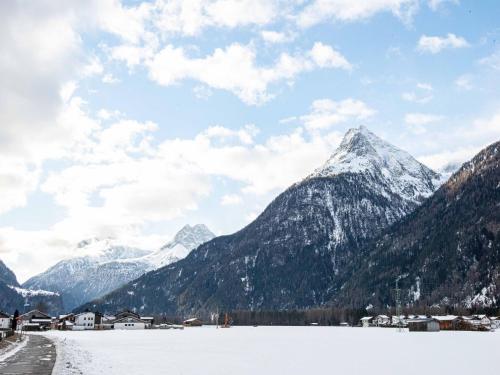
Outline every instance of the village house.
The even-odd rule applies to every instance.
[[[377,315],[373,320],[373,325],[378,326],[386,326],[390,325],[390,323],[391,319],[386,315]]]
[[[371,322],[373,319],[373,317],[372,316],[368,316],[366,317],[362,317],[360,320],[361,326],[367,328],[365,327],[369,327]]]
[[[74,320],[73,330],[93,330],[95,327],[95,313],[91,312],[85,312],[75,315]]]
[[[145,329],[146,327],[146,322],[134,316],[127,316],[121,318],[114,321],[113,325],[115,330],[117,329],[120,330],[130,330]]]
[[[1,311],[0,312],[0,340],[8,336],[9,333],[11,332],[12,322],[11,316]]]
[[[74,325],[75,315],[71,313],[72,314],[60,315],[59,315],[56,327],[59,330],[72,330]]]
[[[494,329],[500,329],[500,317],[490,317],[491,324],[491,328]]]
[[[33,331],[46,330],[51,328],[52,322],[52,318],[48,315],[38,310],[32,310],[18,317],[18,328],[27,331]]]
[[[12,325],[11,324],[11,319],[10,315],[1,311],[0,312],[0,330],[10,330]]]
[[[391,322],[392,326],[405,326],[407,325],[405,316],[403,315],[398,316],[396,315],[391,317]]]

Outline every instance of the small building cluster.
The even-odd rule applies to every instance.
[[[97,312],[87,311],[79,313],[73,313],[52,317],[38,310],[33,310],[16,317],[15,321],[13,316],[0,311],[0,340],[5,337],[13,333],[13,328],[24,331],[66,330],[78,331],[95,330],[138,330],[156,328],[167,329],[172,328],[177,329],[181,329],[185,327],[197,327],[202,326],[203,322],[197,318],[191,318],[184,320],[182,325],[178,325],[169,323],[154,325],[154,317],[146,316],[141,316],[133,311],[127,310],[122,311],[114,315],[107,315]]]
[[[405,327],[412,331],[426,331],[431,332],[443,330],[481,331],[487,331],[500,328],[500,317],[481,315],[462,316],[448,315],[435,316],[419,315],[406,315],[396,316],[378,315],[376,316],[367,316],[360,319],[360,326],[365,327]]]

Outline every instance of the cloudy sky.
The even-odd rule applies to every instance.
[[[62,258],[75,255],[74,244],[89,237],[110,237],[151,250],[169,239],[184,224],[206,223],[217,234],[231,233],[250,222],[278,193],[319,166],[331,154],[348,128],[362,124],[436,170],[465,160],[487,144],[500,139],[500,3],[495,0],[476,1],[454,0],[213,0],[159,0],[151,2],[110,0],[80,1],[76,0],[0,1],[0,256],[22,281]]]

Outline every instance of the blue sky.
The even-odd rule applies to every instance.
[[[34,3],[4,2],[0,5],[0,98],[0,191],[5,199],[0,205],[0,257],[23,279],[63,258],[76,255],[74,245],[87,237],[113,237],[127,244],[152,249],[167,241],[184,224],[206,223],[217,235],[236,231],[251,221],[279,192],[307,175],[329,157],[348,128],[362,124],[436,170],[461,163],[500,137],[500,26],[498,20],[500,5],[497,1],[411,0],[384,0],[362,1],[332,0],[288,1],[204,0],[186,1],[160,0],[153,2],[106,0],[89,2],[48,0]]]

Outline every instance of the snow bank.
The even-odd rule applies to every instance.
[[[233,375],[260,374],[318,374],[322,373],[387,375],[399,373],[420,375],[443,374],[498,374],[498,368],[490,360],[497,357],[500,343],[500,333],[454,332],[426,333],[399,332],[393,329],[371,328],[305,327],[234,327],[230,329],[216,329],[212,326],[179,330],[109,331],[65,332],[52,331],[45,334],[56,341],[58,355],[54,375],[61,375],[81,373],[94,375],[133,374]]]

